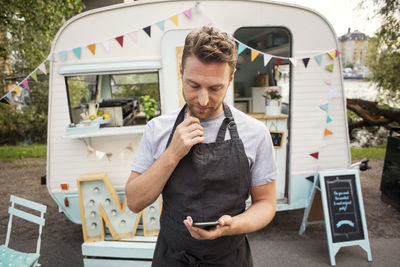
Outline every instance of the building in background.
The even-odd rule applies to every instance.
[[[352,65],[355,68],[359,69],[366,65],[366,61],[368,48],[369,37],[363,33],[356,30],[353,33],[349,27],[347,34],[343,35],[339,37],[339,41],[340,49],[342,60],[344,67]]]

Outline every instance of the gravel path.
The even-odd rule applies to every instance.
[[[52,266],[83,266],[81,251],[81,245],[83,241],[81,227],[68,220],[64,215],[59,213],[56,205],[48,193],[46,186],[40,184],[41,176],[46,174],[46,159],[24,159],[11,163],[0,163],[0,243],[4,243],[8,220],[8,209],[10,193],[19,196],[42,203],[48,206],[48,211],[45,216],[46,224],[43,231],[40,263],[43,267]],[[360,174],[370,239],[381,238],[400,238],[400,212],[381,201],[379,188],[383,164],[383,160],[370,160],[371,169]],[[310,225],[301,237],[297,234],[303,215],[303,210],[289,211],[279,212],[269,226],[259,231],[249,235],[250,240],[289,241],[325,240],[325,229],[323,225]],[[10,247],[31,252],[34,250],[38,231],[35,225],[25,224],[23,220],[16,219],[13,226]]]

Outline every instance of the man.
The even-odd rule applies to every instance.
[[[154,118],[148,123],[132,167],[132,171],[126,186],[127,206],[134,212],[139,212],[157,199],[162,192],[163,208],[161,218],[161,228],[153,258],[153,266],[252,266],[251,254],[246,234],[264,227],[272,220],[276,209],[275,180],[277,173],[274,159],[272,142],[266,127],[260,122],[227,105],[223,102],[229,85],[233,79],[237,58],[236,42],[228,35],[207,26],[192,32],[186,37],[181,66],[183,93],[186,104],[180,112]],[[218,221],[218,225],[209,229],[196,228],[193,223]],[[246,210],[244,206],[250,192],[253,204]]]

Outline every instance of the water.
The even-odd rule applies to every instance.
[[[379,146],[385,144],[388,134],[388,130],[383,127],[379,127],[375,127],[363,128],[354,129],[352,134],[355,140],[351,140],[351,146],[354,147]],[[355,80],[346,79],[344,82],[344,89],[346,98],[355,98],[372,101],[377,101],[378,91],[376,87],[371,83],[366,81],[360,80]]]
[[[376,87],[371,83],[366,81],[360,80],[355,80],[348,79],[344,80],[344,89],[346,98],[359,98],[365,100],[375,101],[377,100],[378,92]]]

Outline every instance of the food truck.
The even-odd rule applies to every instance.
[[[56,35],[52,45],[50,57],[47,164],[47,183],[48,191],[62,212],[74,223],[82,224],[85,241],[82,248],[85,266],[133,266],[150,266],[155,244],[159,214],[162,208],[158,201],[142,216],[129,212],[124,203],[124,189],[137,148],[148,120],[143,103],[152,98],[156,103],[155,116],[172,112],[183,106],[179,66],[185,37],[193,29],[206,25],[215,27],[232,35],[238,45],[238,63],[234,79],[224,101],[266,124],[273,140],[278,167],[277,190],[278,211],[305,208],[313,185],[307,178],[322,170],[350,169],[351,161],[345,101],[342,78],[342,70],[337,37],[330,23],[319,13],[301,6],[261,0],[241,1],[158,1],[154,0],[119,4],[84,12],[68,20]],[[264,95],[275,90],[281,97],[276,101],[266,101]],[[135,229],[131,235],[118,234],[120,229],[128,226]],[[130,219],[120,219],[126,215]],[[98,206],[97,200],[104,203]]]

